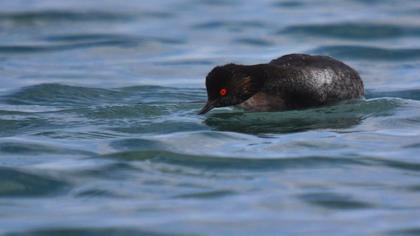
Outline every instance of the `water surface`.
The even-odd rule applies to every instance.
[[[230,0],[204,1],[175,0],[167,1],[19,1],[0,2],[0,191],[0,235],[338,235],[404,235],[420,235],[420,25],[420,4],[416,1],[373,1],[363,0],[341,1],[283,1],[279,0],[249,1]],[[358,70],[364,80],[367,91],[365,100],[346,102],[328,107],[274,113],[245,113],[238,109],[225,108],[215,110],[205,116],[195,115],[206,99],[204,77],[213,66],[230,62],[248,64],[266,62],[281,55],[294,52],[325,54],[343,60]]]

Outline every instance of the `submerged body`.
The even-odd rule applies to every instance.
[[[234,105],[238,105],[243,108],[250,111],[278,111],[292,109],[300,109],[331,104],[341,101],[363,97],[364,93],[363,83],[357,72],[346,64],[327,56],[312,56],[304,54],[289,54],[274,60],[267,64],[249,65],[240,65],[230,64],[214,68],[209,74],[206,79],[206,84],[208,95],[208,101],[206,105],[200,112],[202,115],[214,107],[220,107]]]

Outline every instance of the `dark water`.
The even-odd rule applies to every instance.
[[[0,1],[0,235],[331,235],[420,235],[420,1],[375,1],[363,0],[341,1],[279,1],[191,0],[155,1],[42,1]],[[355,67],[364,79],[367,90],[366,100],[350,102],[323,108],[273,113],[248,113],[228,108],[215,111],[206,116],[195,115],[206,98],[203,79],[212,66],[229,62],[244,63],[260,63],[290,52],[318,53],[334,56]]]

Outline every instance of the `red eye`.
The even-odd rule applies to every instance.
[[[221,90],[220,88],[219,94],[222,96],[226,96],[227,94],[227,89],[226,88],[222,88]]]

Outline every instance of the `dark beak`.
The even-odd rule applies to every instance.
[[[214,108],[214,103],[216,102],[212,101],[208,101],[206,104],[198,113],[200,115],[207,113],[209,111]]]

